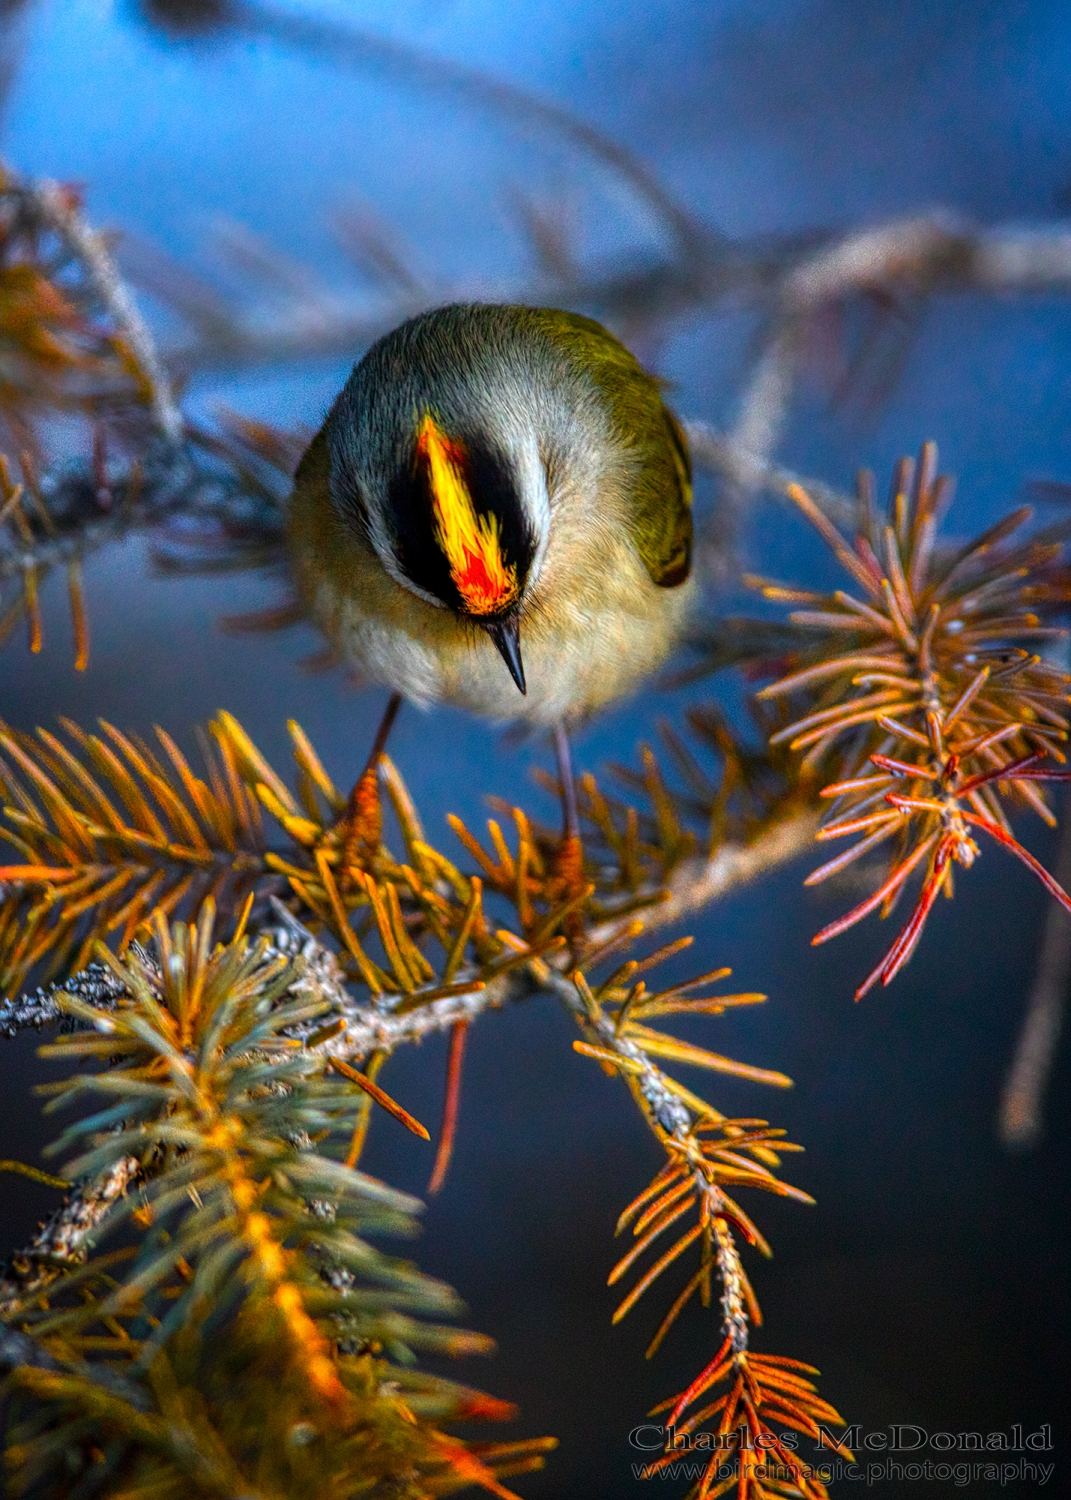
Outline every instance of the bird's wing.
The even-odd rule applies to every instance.
[[[633,537],[640,556],[654,583],[659,587],[672,588],[685,583],[691,571],[693,536],[691,464],[684,433],[673,414],[659,401],[664,432],[653,433],[637,486],[633,526]]]
[[[691,465],[684,433],[664,402],[659,384],[615,337],[595,321],[573,313],[542,311],[533,314],[599,391],[613,423],[617,439],[630,455],[631,481],[626,514],[634,545],[652,581],[659,587],[672,588],[683,584],[690,575],[693,537]]]

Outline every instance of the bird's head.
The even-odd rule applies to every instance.
[[[452,612],[461,622],[493,641],[522,695],[526,691],[521,649],[521,620],[545,554],[550,520],[547,475],[541,453],[531,372],[508,368],[508,362],[488,370],[485,350],[468,350],[458,338],[414,344],[409,325],[374,347],[355,370],[328,423],[332,500],[343,520],[360,528],[393,580],[432,605]]]

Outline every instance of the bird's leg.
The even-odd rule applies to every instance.
[[[380,757],[383,753],[388,739],[401,706],[402,698],[400,693],[394,692],[389,699],[374,740],[366,765],[364,775],[377,770]]]
[[[574,775],[567,731],[563,721],[557,721],[553,731],[560,783],[562,788],[563,822],[562,838],[555,858],[554,869],[555,883],[563,900],[569,901],[580,895],[584,887],[583,874],[583,854]],[[564,922],[564,931],[571,940],[578,937],[583,926],[579,912],[573,912]]]
[[[553,731],[559,778],[562,787],[563,809],[563,843],[573,840],[579,842],[580,830],[571,754],[566,727],[563,721],[559,720],[555,725]]]
[[[351,791],[346,810],[341,820],[343,839],[342,876],[344,881],[351,866],[366,867],[375,859],[381,839],[382,819],[378,781],[378,766],[402,701],[400,693],[393,693],[389,700],[373,742],[364,770]]]

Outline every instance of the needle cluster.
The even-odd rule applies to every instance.
[[[214,906],[207,899],[193,928],[153,915],[151,948],[131,947],[124,961],[99,948],[118,995],[106,1008],[60,992],[55,1002],[75,1027],[41,1052],[76,1071],[43,1089],[50,1110],[79,1109],[79,1116],[51,1148],[70,1182],[93,1182],[122,1170],[127,1187],[95,1225],[95,1240],[125,1231],[121,1247],[42,1272],[7,1312],[45,1358],[19,1364],[9,1373],[8,1473],[14,1494],[49,1496],[73,1473],[83,1495],[127,1492],[156,1496],[369,1494],[439,1495],[473,1483],[507,1497],[492,1467],[500,1457],[511,1472],[537,1461],[541,1442],[479,1451],[439,1432],[437,1421],[511,1416],[507,1404],[412,1370],[414,1349],[478,1353],[489,1341],[422,1320],[459,1309],[451,1290],[376,1249],[366,1236],[412,1234],[418,1203],[339,1160],[367,1094],[302,1034],[331,1008],[295,987],[301,966],[240,930],[228,945],[213,945]]]
[[[471,871],[432,846],[397,769],[377,754],[347,797],[335,786],[305,734],[292,723],[297,789],[291,790],[233,717],[222,713],[202,736],[203,776],[159,730],[156,747],[104,725],[101,735],[3,732],[6,837],[25,861],[3,867],[6,970],[19,980],[47,963],[66,974],[93,955],[95,967],[3,1007],[4,1030],[61,1023],[72,1029],[44,1053],[103,1063],[57,1087],[55,1105],[103,1094],[105,1103],[69,1129],[60,1147],[88,1146],[64,1169],[82,1205],[79,1235],[57,1225],[12,1263],[7,1316],[55,1358],[122,1349],[154,1383],[166,1357],[171,1385],[206,1398],[218,1349],[197,1320],[233,1316],[237,1338],[287,1339],[305,1391],[340,1402],[350,1346],[408,1358],[415,1348],[468,1348],[458,1336],[413,1320],[435,1302],[424,1280],[376,1258],[356,1232],[365,1217],[401,1230],[414,1207],[356,1170],[375,1104],[421,1135],[428,1134],[376,1081],[394,1049],[433,1030],[450,1030],[447,1100],[431,1187],[442,1184],[453,1147],[466,1029],[482,1010],[538,989],[558,994],[581,1028],[576,1048],[623,1078],[667,1155],[667,1166],[643,1201],[636,1246],[611,1275],[616,1282],[686,1213],[697,1221],[647,1270],[617,1311],[619,1319],[684,1251],[696,1245],[701,1261],[655,1335],[652,1352],[695,1292],[708,1305],[719,1282],[721,1316],[746,1367],[749,1322],[759,1318],[732,1236],[768,1248],[734,1194],[749,1186],[810,1201],[775,1175],[782,1135],[761,1122],[731,1120],[665,1070],[669,1062],[782,1087],[790,1080],[675,1037],[660,1024],[671,1015],[717,1015],[765,997],[717,989],[728,969],[650,990],[649,973],[689,945],[687,937],[643,957],[626,957],[695,844],[649,753],[640,779],[648,811],[608,798],[590,776],[579,787],[584,839],[564,840],[513,806],[488,823],[486,843],[451,818]],[[100,1282],[84,1247],[115,1224],[137,1225],[143,1249]],[[262,1318],[245,1316],[250,1262],[266,1276]],[[44,1400],[53,1380],[37,1366],[14,1377]],[[105,1420],[95,1384],[91,1416],[63,1384],[86,1431]],[[501,1451],[508,1468],[530,1465],[539,1453],[526,1445]],[[209,940],[218,909],[230,942],[214,951]],[[447,1484],[421,1469],[426,1494]],[[469,1482],[492,1485],[487,1472],[471,1468]],[[339,1157],[319,1148],[338,1132]],[[169,928],[167,912],[194,923]],[[128,1325],[127,1298],[143,1323]]]
[[[679,1459],[681,1441],[690,1438],[697,1448],[701,1437],[711,1438],[701,1446],[712,1454],[694,1491],[697,1500],[712,1500],[735,1489],[738,1495],[761,1497],[800,1497],[804,1500],[827,1500],[827,1487],[784,1441],[784,1429],[801,1432],[853,1459],[850,1449],[828,1437],[829,1424],[843,1425],[837,1411],[819,1397],[810,1376],[818,1373],[813,1367],[785,1357],[741,1353],[728,1335],[713,1359],[684,1392],[655,1408],[651,1415],[669,1412],[666,1423],[672,1433],[666,1453],[649,1468],[653,1476]],[[696,1410],[697,1402],[714,1395]]]
[[[852,587],[827,594],[753,580],[767,598],[798,605],[789,619],[815,643],[801,646],[790,670],[759,691],[758,698],[789,703],[788,721],[771,736],[773,746],[787,746],[822,783],[820,795],[833,804],[816,837],[823,842],[858,836],[855,843],[810,874],[807,884],[818,884],[862,860],[879,872],[867,897],[815,936],[822,943],[876,911],[888,917],[916,872],[923,882],[910,919],[856,995],[892,980],[913,953],[939,893],[951,894],[954,865],[968,869],[980,854],[979,832],[1015,854],[1069,910],[1071,899],[1012,834],[1009,811],[1028,808],[1052,825],[1055,821],[1040,784],[1064,779],[1071,676],[1046,653],[1065,638],[1071,583],[1062,550],[1071,530],[1066,521],[1023,535],[1032,512],[1022,507],[963,546],[941,544],[938,524],[951,493],[951,482],[936,475],[936,448],[929,443],[915,466],[903,459],[895,474],[886,514],[877,512],[870,475],[860,475],[855,536],[846,539],[802,486],[789,486],[792,497],[850,575]]]
[[[4,350],[0,386],[0,421],[18,451],[39,449],[39,425],[59,414],[79,416],[92,423],[120,417],[127,421],[153,401],[152,381],[130,329],[117,314],[91,264],[92,250],[104,247],[80,222],[77,190],[50,185],[26,186],[0,166],[0,349]],[[79,243],[79,228],[91,237],[85,246]]]

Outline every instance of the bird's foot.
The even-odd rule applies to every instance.
[[[378,729],[364,770],[351,791],[346,810],[338,824],[341,841],[341,866],[343,883],[349,883],[351,869],[369,872],[378,858],[382,837],[382,809],[379,788],[379,764],[401,703],[401,696],[395,692],[390,698]]]
[[[547,882],[546,893],[553,904],[559,907],[572,903],[576,903],[563,919],[560,929],[568,940],[575,957],[584,931],[583,907],[593,887],[585,881],[583,847],[579,834],[565,833],[554,854],[550,878]]]
[[[369,870],[377,859],[382,837],[382,810],[379,789],[378,762],[367,767],[353,787],[340,827],[342,837],[341,864],[344,879],[348,879],[350,869]]]

